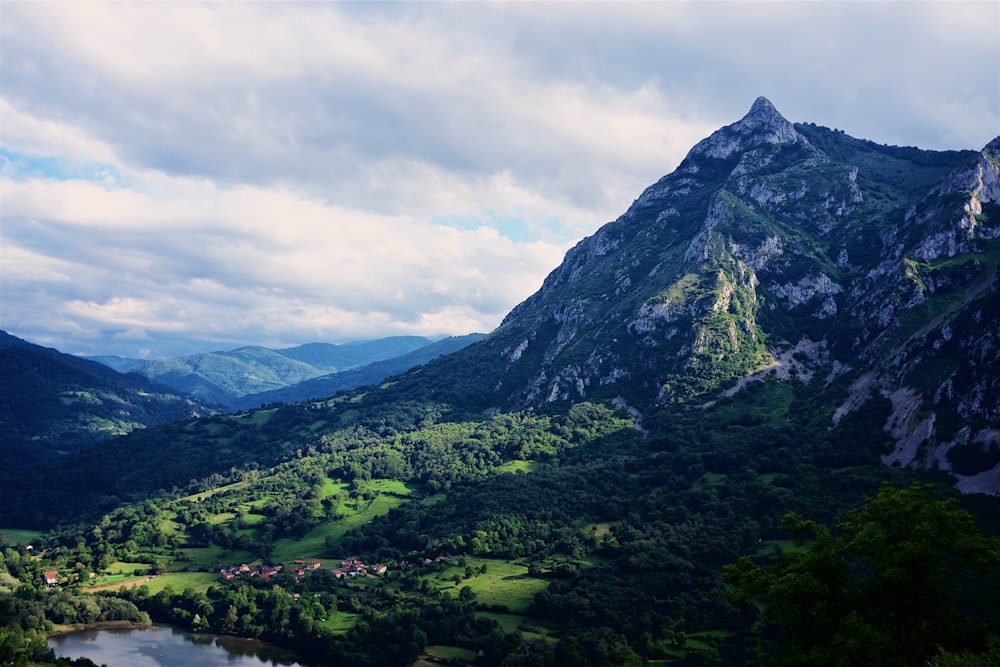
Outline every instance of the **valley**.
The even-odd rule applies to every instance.
[[[762,97],[744,118],[698,143],[679,167],[642,193],[624,214],[572,248],[535,294],[513,309],[496,330],[411,366],[311,394],[248,405],[156,424],[0,472],[0,628],[0,664],[47,660],[43,636],[58,626],[109,621],[166,623],[189,630],[259,639],[293,649],[318,665],[611,666],[672,662],[687,665],[781,664],[980,665],[996,659],[1000,640],[1000,504],[997,402],[1000,391],[1000,139],[980,151],[932,151],[876,145],[814,124],[790,124]]]

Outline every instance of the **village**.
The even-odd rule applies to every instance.
[[[245,564],[223,566],[219,571],[223,580],[230,581],[239,577],[256,578],[266,581],[284,571],[284,565],[249,565]],[[351,578],[359,576],[380,575],[384,574],[388,568],[385,564],[367,565],[360,557],[350,556],[342,560],[339,567],[332,569],[331,573],[338,579]],[[300,576],[322,569],[322,563],[318,560],[295,560],[290,571],[294,576]]]

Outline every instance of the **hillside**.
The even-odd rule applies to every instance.
[[[99,441],[153,425],[178,421],[218,412],[218,407],[189,397],[138,375],[118,373],[100,364],[30,343],[0,331],[0,377],[4,378],[0,392],[0,440],[3,444],[9,467],[18,467],[90,446]]]

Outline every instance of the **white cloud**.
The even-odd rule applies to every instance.
[[[5,222],[3,260],[5,284],[22,291],[8,294],[5,319],[20,320],[30,309],[45,308],[93,330],[115,332],[117,341],[130,340],[119,332],[134,330],[253,341],[254,336],[301,343],[304,330],[321,340],[404,332],[426,335],[490,330],[512,305],[538,288],[545,273],[557,264],[566,246],[539,241],[516,243],[485,227],[463,230],[433,225],[419,218],[377,215],[333,206],[284,191],[250,186],[216,187],[204,181],[160,176],[144,183],[144,192],[106,188],[80,181],[3,181]],[[75,262],[49,257],[52,237],[72,251]],[[27,286],[62,282],[65,288],[38,293]]]

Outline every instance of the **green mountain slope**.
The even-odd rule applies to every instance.
[[[149,426],[215,413],[218,408],[178,393],[166,386],[154,383],[139,375],[118,373],[100,364],[29,343],[0,331],[0,439],[6,450],[8,465],[19,468],[29,461],[51,460],[53,456],[91,446],[96,442]]]
[[[484,343],[410,376],[404,392],[423,385],[439,400],[497,410],[619,398],[643,410],[710,399],[720,391],[737,389],[744,378],[760,371],[809,377],[817,373],[854,382],[829,424],[869,400],[890,396],[894,407],[891,431],[897,444],[887,463],[953,469],[952,448],[964,448],[956,475],[963,489],[1000,493],[996,427],[1000,407],[995,323],[998,264],[1000,260],[1000,139],[980,151],[935,151],[881,146],[821,127],[790,124],[762,97],[742,120],[718,131],[694,147],[676,171],[647,189],[623,215],[574,247],[537,293],[515,308]]]

